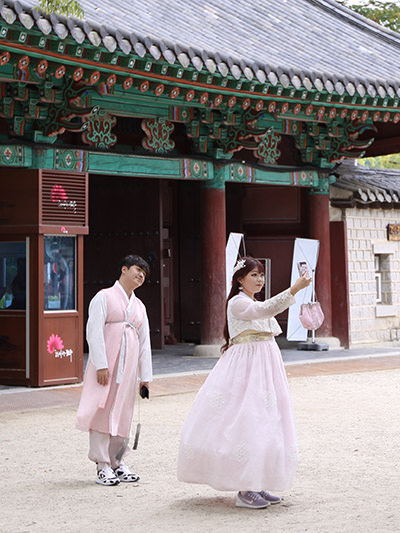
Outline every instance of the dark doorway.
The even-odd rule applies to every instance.
[[[133,253],[143,256],[150,264],[152,272],[142,288],[138,290],[137,295],[146,305],[150,323],[152,347],[161,349],[164,344],[162,294],[162,269],[161,252],[162,248],[161,195],[159,180],[126,178],[113,176],[91,175],[89,182],[89,235],[85,237],[85,260],[84,275],[86,320],[88,305],[92,297],[102,288],[111,286],[118,277],[118,263],[125,254]]]
[[[85,322],[90,299],[102,288],[111,286],[118,277],[117,269],[120,258],[129,253],[137,253],[147,259],[151,266],[151,274],[144,286],[139,289],[137,295],[145,303],[149,316],[152,347],[156,349],[178,342],[200,342],[201,285],[200,256],[200,183],[168,180],[144,179],[97,175],[91,175],[89,182],[89,235],[85,237],[85,265],[84,269],[85,299]]]

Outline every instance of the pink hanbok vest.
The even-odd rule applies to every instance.
[[[119,287],[115,285],[103,291],[106,301],[107,313],[104,328],[104,337],[110,378],[108,384],[104,386],[97,383],[96,369],[89,357],[77,416],[77,427],[84,431],[93,430],[127,438],[130,434],[137,383],[140,347],[137,331],[146,317],[146,311],[142,302],[134,294],[128,303]]]

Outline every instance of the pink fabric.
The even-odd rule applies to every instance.
[[[97,383],[96,369],[89,358],[86,370],[80,402],[77,415],[77,427],[84,431],[93,430],[103,433],[107,433],[113,436],[117,435],[125,438],[129,436],[132,421],[137,382],[139,349],[139,343],[136,329],[126,326],[126,321],[132,322],[136,327],[140,326],[145,317],[145,310],[143,304],[137,298],[131,306],[129,315],[125,317],[128,302],[119,288],[115,286],[104,290],[107,303],[107,314],[104,334],[110,379],[108,385],[102,386]],[[126,329],[126,355],[122,382],[118,385],[116,381],[122,337],[124,328]]]
[[[274,340],[237,344],[230,347],[219,360],[199,392],[182,431],[178,462],[178,479],[185,482],[207,484],[218,490],[254,490],[286,490],[291,486],[297,465],[297,444],[294,414],[286,375],[279,348]]]
[[[109,434],[101,433],[94,431],[89,431],[89,452],[88,456],[91,461],[97,463],[99,469],[109,466],[114,469],[118,467],[123,461],[122,459],[130,453],[130,449],[127,445],[127,441],[125,438],[117,436],[110,436]],[[121,455],[119,459],[116,458],[120,453]]]
[[[301,304],[300,309],[300,313],[299,317],[300,321],[304,328],[308,330],[315,330],[319,328],[322,324],[325,318],[319,302],[310,302],[306,304]]]

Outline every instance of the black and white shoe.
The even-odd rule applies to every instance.
[[[128,467],[128,466],[123,463],[120,465],[115,470],[114,468],[114,473],[116,477],[117,477],[119,481],[127,483],[135,482],[139,481],[140,477],[136,474],[132,473]]]
[[[117,485],[120,483],[120,479],[116,476],[113,470],[108,466],[107,466],[102,469],[98,470],[97,474],[96,483],[107,486],[112,486]]]

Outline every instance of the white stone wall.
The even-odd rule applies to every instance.
[[[391,209],[361,209],[356,207],[343,209],[331,208],[331,220],[345,219],[347,223],[349,292],[350,314],[350,339],[351,345],[400,341],[400,241],[387,241],[387,224],[400,223],[400,211]],[[382,285],[383,301],[380,305],[376,303],[375,265],[374,254],[380,254],[382,269]]]

